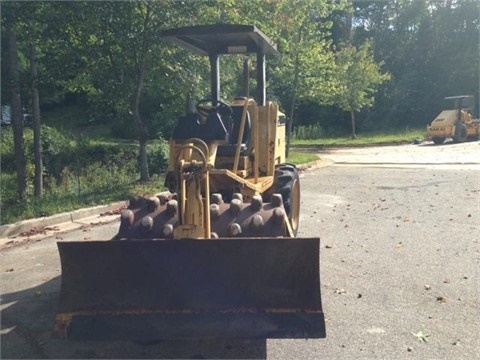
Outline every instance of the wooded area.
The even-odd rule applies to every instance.
[[[139,145],[139,171],[141,180],[148,180],[147,141],[161,136],[168,138],[172,125],[184,110],[187,95],[199,100],[209,96],[208,59],[194,56],[160,39],[160,31],[173,27],[217,23],[253,24],[277,42],[280,54],[267,60],[267,99],[278,102],[293,126],[316,124],[325,135],[356,136],[355,132],[425,126],[444,107],[444,96],[470,94],[479,97],[479,2],[475,0],[394,0],[389,1],[315,0],[217,0],[177,1],[159,0],[155,1],[104,1],[100,2],[2,1],[1,102],[11,106],[15,144],[15,160],[19,200],[24,198],[27,185],[24,155],[22,109],[33,115],[35,166],[35,194],[41,197],[42,179],[40,124],[48,121],[48,112],[72,104],[83,109],[88,116],[75,120],[81,125],[107,125],[115,136],[138,139]],[[241,60],[226,58],[222,60],[223,71],[222,98],[228,101],[237,96],[241,88]],[[478,103],[474,113],[478,116]]]

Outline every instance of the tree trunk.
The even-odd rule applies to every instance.
[[[286,144],[286,157],[288,157],[290,152],[291,135],[292,131],[293,121],[295,113],[296,99],[299,75],[299,57],[298,52],[295,59],[295,69],[293,87],[291,105],[290,111],[290,115],[287,123]],[[299,42],[301,37],[301,33],[299,33]]]
[[[356,139],[356,128],[355,119],[355,115],[353,110],[351,110],[350,113],[351,117],[352,133],[352,139]]]
[[[286,157],[288,158],[290,151],[291,136],[292,130],[293,120],[295,113],[296,100],[296,96],[295,94],[296,92],[295,89],[292,97],[291,106],[289,117],[287,121],[286,144]]]
[[[353,17],[353,14],[348,12],[346,13],[345,24],[345,42],[349,45],[353,44],[352,37]]]
[[[14,142],[15,162],[17,181],[17,196],[19,201],[25,200],[27,185],[26,168],[26,164],[24,148],[23,127],[23,118],[21,102],[19,74],[17,52],[17,42],[15,30],[15,24],[13,19],[13,22],[8,24],[6,31],[7,33],[9,71],[9,75],[11,99],[10,100],[12,125],[14,136]]]
[[[142,80],[137,80],[137,82],[133,104],[133,118],[137,128],[139,145],[139,149],[138,164],[140,172],[140,182],[147,182],[150,180],[148,164],[147,148],[148,136],[148,130],[146,125],[140,115],[139,108],[141,90],[142,84]],[[140,78],[143,78],[143,70],[142,75]]]
[[[32,81],[31,85],[32,107],[32,112],[33,118],[32,123],[34,134],[34,151],[35,167],[34,190],[34,196],[40,198],[43,196],[43,167],[42,160],[41,137],[41,127],[39,101],[39,94],[37,86],[38,76],[38,68],[37,64],[35,43],[32,41],[30,49],[30,66]]]
[[[142,87],[144,78],[146,57],[147,55],[149,43],[149,36],[148,29],[151,13],[151,6],[147,3],[146,13],[145,15],[143,31],[141,52],[139,61],[137,65],[136,84],[133,102],[133,115],[134,121],[137,127],[139,144],[139,154],[138,161],[140,172],[140,182],[146,182],[150,180],[149,173],[147,152],[148,130],[146,125],[140,115],[139,108]]]
[[[142,119],[139,112],[139,107],[141,87],[141,82],[139,82],[136,87],[134,100],[133,105],[133,115],[134,121],[136,125],[138,133],[139,149],[138,164],[140,172],[140,182],[147,182],[150,180],[148,164],[147,148],[148,136],[148,131],[146,125]]]
[[[139,140],[139,155],[140,177],[140,181],[143,182],[147,182],[150,180],[149,173],[148,163],[147,148],[147,138],[145,137],[140,137]]]
[[[150,180],[149,173],[147,152],[148,132],[147,126],[143,120],[140,115],[139,108],[140,99],[141,95],[141,91],[143,80],[143,69],[141,69],[138,77],[136,86],[134,99],[133,104],[133,117],[138,131],[139,151],[138,163],[140,171],[140,182],[146,182]]]

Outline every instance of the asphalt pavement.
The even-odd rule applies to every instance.
[[[327,339],[314,340],[248,340],[168,341],[144,344],[128,342],[74,342],[52,338],[51,332],[58,303],[61,270],[56,245],[56,241],[109,239],[117,232],[119,215],[97,214],[55,225],[45,233],[28,236],[28,229],[20,236],[4,238],[0,249],[1,331],[1,358],[178,358],[348,359],[472,359],[478,357],[480,325],[479,263],[480,259],[480,142],[439,146],[421,145],[329,150],[320,152],[321,162],[305,166],[301,174],[302,199],[299,237],[321,237],[321,264],[322,296],[327,324]],[[76,228],[72,230],[67,227],[73,224]]]

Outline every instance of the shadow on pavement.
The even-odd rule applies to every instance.
[[[16,292],[1,295],[2,312],[1,317],[1,359],[45,358],[58,359],[149,359],[153,358],[176,359],[266,359],[266,340],[248,339],[229,339],[182,341],[162,341],[146,343],[111,341],[96,342],[92,341],[79,342],[53,338],[52,331],[58,304],[60,284],[60,277],[56,277],[38,286]]]

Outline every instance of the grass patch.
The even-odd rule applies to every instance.
[[[290,151],[290,153],[286,160],[286,162],[297,165],[302,164],[304,164],[318,160],[320,158],[316,155],[317,154],[300,152]]]
[[[292,139],[292,145],[297,146],[323,146],[330,147],[353,146],[366,146],[373,145],[394,144],[411,143],[416,139],[420,139],[425,137],[425,130],[415,129],[411,130],[407,129],[407,130],[389,133],[358,134],[356,140],[349,137],[321,138],[317,139]]]
[[[58,213],[70,211],[89,206],[105,204],[120,200],[125,200],[134,195],[152,195],[164,189],[164,179],[162,175],[166,168],[168,159],[168,142],[161,140],[151,141],[147,150],[152,181],[146,184],[138,183],[139,174],[137,162],[137,145],[126,146],[114,141],[109,142],[91,141],[85,137],[76,138],[62,133],[54,128],[44,126],[42,130],[42,158],[44,166],[44,196],[40,199],[33,197],[33,177],[34,173],[33,156],[33,135],[31,129],[25,129],[25,146],[27,157],[27,168],[28,187],[24,201],[17,201],[17,188],[14,164],[15,158],[13,151],[13,135],[10,129],[0,132],[0,149],[2,169],[0,176],[0,224],[12,223],[31,218],[48,216]]]
[[[63,106],[57,107],[53,110],[47,111],[42,112],[42,119],[45,124],[61,129],[65,131],[70,131],[76,128],[89,125],[89,117],[86,106]]]
[[[112,174],[110,169],[103,167],[95,169],[91,168],[86,170],[81,176],[72,176],[66,181],[60,185],[50,185],[41,199],[33,197],[32,190],[29,189],[26,200],[21,202],[12,201],[12,194],[7,195],[2,192],[2,208],[0,224],[7,224],[32,218],[49,216],[59,213],[71,211],[85,207],[106,204],[116,201],[127,200],[129,196],[142,195],[152,195],[164,189],[164,176],[156,176],[148,183],[137,183],[138,173]],[[0,179],[2,190],[15,188],[13,174],[1,174]]]

